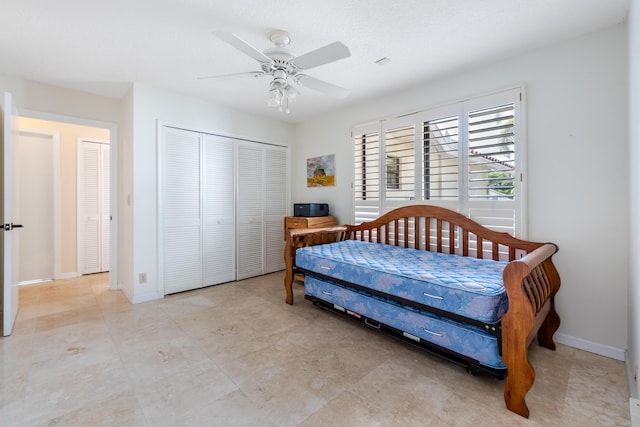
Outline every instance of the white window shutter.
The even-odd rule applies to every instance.
[[[381,159],[381,128],[380,124],[374,124],[356,127],[352,130],[352,139],[354,146],[354,178],[353,182],[354,198],[354,224],[358,224],[375,219],[380,215],[381,181],[381,169],[380,165]]]
[[[409,114],[353,127],[352,134],[354,149],[354,224],[371,220],[399,206],[417,203],[427,203],[459,211],[489,228],[526,239],[526,226],[524,218],[526,200],[523,181],[526,150],[526,135],[522,132],[524,119],[522,115],[522,88],[518,87]],[[413,137],[420,133],[421,138]]]

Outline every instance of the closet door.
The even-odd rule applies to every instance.
[[[234,151],[235,143],[233,139],[212,135],[203,135],[203,159],[202,163],[203,181],[202,203],[203,207],[202,224],[204,279],[205,286],[222,283],[235,280],[236,267],[235,262],[236,247],[235,242],[235,219],[234,210],[235,192],[234,163],[235,155]]]
[[[110,255],[110,235],[109,231],[110,215],[110,190],[109,183],[110,169],[109,144],[85,141],[82,144],[82,177],[83,223],[83,241],[82,274],[89,274],[108,271],[110,267],[109,263]]]
[[[162,263],[165,294],[169,294],[202,287],[203,281],[201,226],[201,173],[200,160],[201,156],[200,133],[165,127],[162,157],[162,168],[163,174],[161,178],[163,222],[162,226],[163,236],[163,258]]]
[[[238,244],[237,257],[237,278],[242,279],[263,274],[264,270],[263,263],[264,234],[263,227],[263,186],[264,176],[263,145],[238,140],[237,151],[237,177],[238,181],[237,200],[237,240]]]
[[[287,188],[288,184],[288,149],[281,147],[265,146],[265,216],[265,274],[285,269],[284,258],[284,223],[283,219],[287,214],[289,203]]]
[[[101,251],[101,271],[110,271],[110,223],[111,219],[110,212],[110,146],[107,144],[100,144],[101,156],[101,182],[100,186],[101,202],[101,239],[100,243]]]
[[[82,274],[90,274],[100,272],[100,208],[99,197],[100,193],[99,189],[100,185],[100,144],[87,142],[83,142],[83,179],[84,213],[83,218],[84,224],[83,267]]]

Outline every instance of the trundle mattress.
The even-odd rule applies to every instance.
[[[452,255],[355,240],[348,240],[334,243],[301,248],[296,251],[296,267],[355,284],[386,294],[486,323],[494,323],[499,321],[508,309],[508,299],[503,285],[502,274],[506,262]]]
[[[407,306],[388,301],[309,276],[305,276],[305,293],[337,306],[341,309],[348,310],[375,320],[404,332],[406,336],[413,339],[417,337],[436,345],[475,360],[481,364],[494,369],[507,369],[499,353],[499,345],[496,337],[477,327],[441,317],[431,313],[423,312]]]

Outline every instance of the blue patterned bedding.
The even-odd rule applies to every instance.
[[[340,242],[301,248],[296,251],[296,266],[301,268],[399,297],[403,299],[483,322],[492,323],[498,322],[508,309],[508,301],[502,280],[502,272],[507,263],[498,261],[438,253],[354,240],[348,240]]]
[[[499,345],[496,337],[485,332],[481,329],[470,325],[461,323],[432,314],[418,311],[410,307],[392,303],[348,289],[333,283],[306,276],[305,281],[305,293],[335,305],[343,309],[352,311],[403,331],[405,336],[413,339],[417,337],[475,360],[481,364],[496,369],[507,369],[499,353]]]

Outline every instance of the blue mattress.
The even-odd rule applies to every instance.
[[[493,323],[499,321],[508,309],[508,301],[502,280],[502,272],[507,263],[505,262],[451,255],[354,240],[347,240],[335,243],[299,248],[296,253],[296,266],[314,272],[333,278],[339,279],[387,294],[482,322]]]
[[[476,327],[458,322],[429,313],[419,311],[407,306],[393,303],[343,287],[334,283],[306,276],[305,281],[305,293],[335,305],[337,309],[349,310],[380,322],[404,332],[404,336],[414,339],[419,338],[475,360],[481,364],[496,369],[507,369],[499,353],[499,345],[496,337]]]

